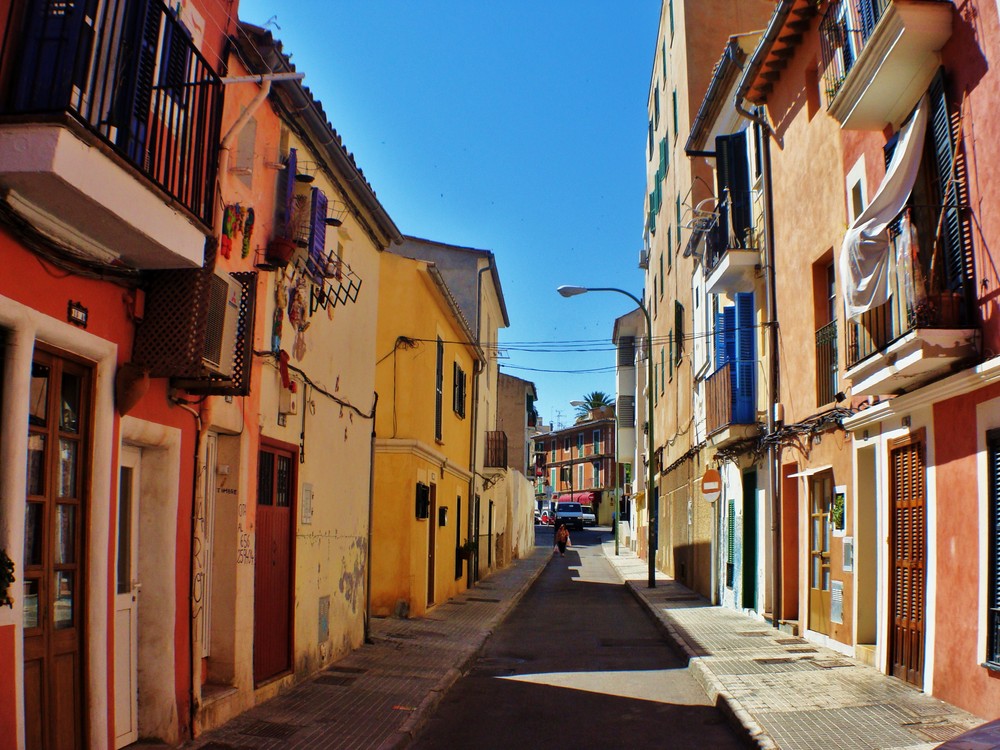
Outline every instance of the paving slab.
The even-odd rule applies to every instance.
[[[693,672],[707,693],[758,748],[790,750],[816,750],[878,748],[885,750],[928,750],[984,721],[841,653],[784,632],[755,617],[715,605],[657,570],[655,588],[649,588],[647,562],[622,545],[616,555],[613,542],[605,541],[604,550],[627,587],[658,621],[663,631],[688,658]]]

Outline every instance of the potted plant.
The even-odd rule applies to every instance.
[[[469,560],[476,548],[476,543],[468,539],[467,538],[457,549],[457,553],[458,559]]]
[[[306,196],[293,195],[284,213],[284,220],[280,223],[275,235],[269,242],[265,252],[267,264],[277,267],[284,267],[289,263],[297,245],[298,232],[308,213],[308,201]]]

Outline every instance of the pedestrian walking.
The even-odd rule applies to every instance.
[[[571,540],[568,530],[564,524],[560,524],[555,535],[556,546],[561,556],[565,556],[565,553],[567,546],[571,546]]]

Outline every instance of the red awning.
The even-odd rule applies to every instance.
[[[574,492],[572,495],[568,494],[562,495],[558,497],[557,502],[575,502],[587,505],[593,505],[594,501],[595,493],[591,492]]]

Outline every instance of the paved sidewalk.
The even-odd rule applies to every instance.
[[[691,670],[708,694],[759,748],[780,748],[784,750],[817,750],[874,748],[927,750],[984,721],[839,653],[775,629],[760,620],[715,605],[657,571],[657,587],[648,589],[648,564],[623,546],[615,557],[613,542],[604,542],[605,553],[637,599],[649,608],[663,629],[689,657]]]
[[[550,548],[544,545],[535,547],[529,556],[483,580],[471,589],[430,611],[426,617],[417,619],[374,619],[371,630],[372,641],[304,682],[184,746],[206,750],[242,750],[250,748],[371,749],[387,750],[405,747],[492,632],[510,612],[550,559]]]

